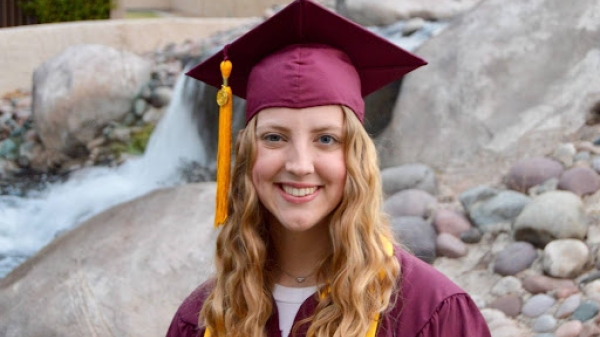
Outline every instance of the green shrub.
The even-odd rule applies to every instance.
[[[49,23],[86,20],[108,19],[110,16],[110,11],[113,6],[113,0],[20,0],[19,4],[22,10],[27,14],[35,17],[38,23]]]

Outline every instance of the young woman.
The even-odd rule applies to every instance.
[[[232,75],[225,74],[224,90],[230,85],[234,92],[247,100],[246,127],[238,134],[226,219],[217,240],[215,277],[203,284],[186,299],[175,315],[166,336],[344,336],[490,336],[486,323],[468,295],[439,272],[401,249],[396,243],[381,208],[382,192],[375,146],[362,125],[364,114],[364,96],[421,65],[425,62],[318,5],[306,0],[297,0],[271,18],[192,70],[189,75],[213,85],[219,86],[218,64],[225,58],[233,63]]]

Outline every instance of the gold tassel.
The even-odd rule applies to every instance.
[[[214,224],[216,228],[224,224],[227,218],[227,204],[230,182],[230,176],[232,136],[232,114],[233,100],[232,91],[228,84],[228,79],[231,73],[232,68],[232,64],[228,59],[221,62],[220,68],[223,79],[223,84],[217,95],[217,102],[219,106],[218,152],[217,155],[217,182],[216,205],[215,220]]]

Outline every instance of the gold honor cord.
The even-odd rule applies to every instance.
[[[375,337],[377,330],[380,317],[380,313],[377,313],[374,318],[370,323],[365,337]],[[393,256],[394,252],[394,248],[390,241],[386,238],[382,236],[382,241],[386,255]],[[325,297],[330,290],[327,286],[324,291],[320,294],[321,298]],[[210,329],[206,328],[204,335],[204,337],[211,337]],[[380,276],[383,277],[383,275]]]
[[[221,72],[223,79],[223,84],[217,95],[217,102],[219,106],[218,152],[217,155],[217,179],[216,208],[214,226],[218,227],[224,224],[227,218],[227,204],[230,182],[232,135],[232,114],[233,100],[232,91],[228,84],[228,80],[232,70],[232,63],[228,60],[223,60],[220,65]]]

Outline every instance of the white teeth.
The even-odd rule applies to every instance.
[[[316,191],[317,187],[305,188],[301,188],[299,189],[284,185],[283,184],[283,189],[286,193],[294,196],[301,197],[306,196],[312,194]]]

